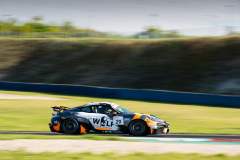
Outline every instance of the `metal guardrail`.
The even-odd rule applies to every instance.
[[[70,85],[52,84],[32,83],[28,83],[10,82],[0,81],[0,89],[13,90],[23,91],[46,92],[77,95],[91,96],[109,98],[133,99],[150,100],[164,101],[171,102],[199,104],[212,105],[218,105],[229,106],[240,107],[240,96],[220,95],[209,94],[197,93],[177,92],[173,91],[151,90],[139,89],[122,89],[102,87],[97,87],[77,85]]]

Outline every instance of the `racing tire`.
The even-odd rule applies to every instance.
[[[70,134],[74,134],[79,133],[79,130],[80,128],[78,123],[77,120],[73,119],[68,119],[64,120],[64,121],[61,126],[62,129],[61,129],[63,133]]]
[[[141,120],[134,120],[136,121],[132,121],[129,126],[129,130],[130,134],[131,134],[135,136],[146,136],[147,134],[147,126],[145,122]]]

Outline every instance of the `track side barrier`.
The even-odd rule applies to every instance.
[[[190,103],[194,104],[217,105],[240,107],[240,96],[220,95],[209,94],[195,93],[180,92],[168,91],[156,90],[134,89],[119,89],[115,88],[97,87],[77,85],[69,85],[53,84],[31,83],[8,82],[0,81],[0,89],[11,90],[25,91],[42,92],[48,92],[66,94],[78,95],[91,96],[109,98],[137,99],[146,100],[153,100],[173,102]]]

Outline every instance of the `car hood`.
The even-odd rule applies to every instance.
[[[134,113],[136,114],[140,114],[148,116],[150,120],[151,119],[153,121],[162,123],[167,122],[158,117],[150,114],[142,113]]]

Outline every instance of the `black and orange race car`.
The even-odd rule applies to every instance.
[[[72,108],[61,106],[55,106],[51,108],[58,113],[52,113],[53,117],[51,119],[51,123],[49,123],[50,130],[53,132],[59,132],[69,134],[99,133],[109,133],[126,134],[130,134],[136,136],[144,136],[150,134],[169,134],[169,125],[168,123],[153,115],[136,113],[131,112],[124,108],[114,103],[104,102],[98,102],[96,103],[90,103],[80,106]]]

